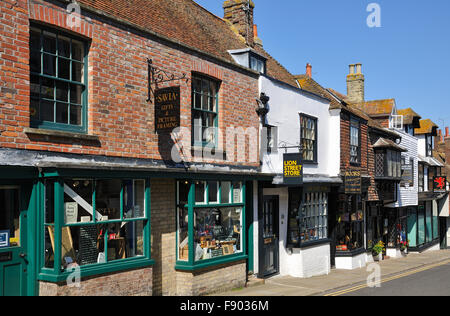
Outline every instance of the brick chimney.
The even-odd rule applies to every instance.
[[[248,46],[254,47],[254,40],[255,36],[254,34],[253,11],[255,6],[252,0],[228,0],[223,3],[224,15],[224,19],[229,21],[236,29],[239,34],[243,36]]]
[[[350,64],[349,67],[349,73],[347,76],[347,94],[350,101],[354,103],[359,103],[364,102],[365,98],[364,93],[364,83],[365,79],[362,73],[362,64]]]
[[[445,138],[446,138],[450,137],[449,132],[449,127],[446,127],[445,130],[446,134],[445,132]]]
[[[312,68],[311,64],[307,63],[306,68],[306,75],[310,78],[312,78]]]
[[[442,130],[440,129],[439,128],[437,132],[438,134],[438,142],[441,143],[444,141],[444,135],[442,134]]]

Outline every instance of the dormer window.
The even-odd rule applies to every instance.
[[[233,58],[235,62],[244,67],[246,67],[263,74],[266,74],[266,57],[259,54],[251,48],[245,48],[247,49],[232,50],[228,51]]]
[[[266,65],[265,60],[264,60],[260,58],[256,55],[251,54],[250,57],[250,62],[249,60],[250,67],[251,69],[264,74],[266,73],[265,68],[266,68],[265,63]]]

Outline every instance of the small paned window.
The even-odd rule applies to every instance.
[[[304,162],[317,162],[317,119],[300,113],[300,137],[302,152],[302,157]]]
[[[86,97],[87,79],[86,43],[80,40],[61,32],[33,27],[30,30],[30,112],[31,126],[36,127],[83,132],[86,132],[86,110],[87,104]]]
[[[62,181],[45,181],[45,199],[44,234],[45,238],[44,261],[44,268],[55,268],[59,266],[58,273],[70,271],[74,264],[79,266],[107,264],[114,261],[132,258],[144,258],[149,243],[145,235],[145,231],[149,224],[146,202],[149,198],[148,185],[144,179],[106,179],[73,178]],[[60,257],[55,257],[58,252]],[[55,237],[59,234],[60,238]]]
[[[265,74],[266,70],[265,72],[266,65],[265,61],[260,58],[254,57],[256,56],[251,55],[250,58],[250,68],[253,70],[257,71],[257,72]]]
[[[354,164],[359,164],[360,162],[360,155],[361,151],[360,140],[360,125],[358,121],[353,120],[351,121],[350,130],[350,162]]]
[[[218,97],[219,83],[211,79],[194,75],[192,79],[192,115],[193,137],[193,141],[194,145],[203,146],[210,146],[215,147],[217,143],[218,110]]]
[[[239,181],[190,181],[186,180],[177,182],[178,199],[177,204],[178,208],[177,223],[177,260],[183,262],[188,262],[190,252],[193,257],[194,262],[202,262],[209,259],[213,259],[226,256],[243,253],[243,242],[242,229],[244,226],[244,192],[245,188],[243,183]],[[192,192],[192,198],[187,201],[182,198],[187,190]],[[193,227],[193,240],[189,241],[189,226]],[[193,219],[193,222],[189,220],[191,215]],[[193,244],[193,249],[189,247]]]

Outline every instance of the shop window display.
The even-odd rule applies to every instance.
[[[296,246],[313,241],[327,239],[328,235],[328,193],[324,192],[302,192],[295,190],[291,190],[289,195],[290,197],[290,202],[288,218],[288,232],[287,245]]]
[[[60,247],[61,261],[62,268],[66,268],[74,264],[81,266],[96,264],[102,264],[117,260],[144,256],[144,231],[147,224],[145,205],[146,186],[145,180],[97,179],[65,179],[61,187],[57,190],[59,182],[49,180],[46,184],[46,197],[45,234],[46,238],[45,255],[45,267],[52,268],[55,262],[56,247]],[[62,217],[62,225],[58,228],[56,220],[57,215]],[[57,205],[60,199],[57,194],[63,192],[63,205]],[[56,240],[56,230],[59,229],[60,241]],[[56,214],[60,209],[63,214]]]
[[[193,227],[193,257],[196,262],[239,253],[243,253],[242,243],[243,211],[244,207],[243,186],[242,182],[216,181],[179,181],[177,185],[178,207],[177,225],[178,261],[189,262],[189,209],[192,209]],[[194,201],[190,201],[189,196],[193,197]]]
[[[377,244],[383,237],[383,220],[380,206],[369,206],[367,214],[367,249],[369,250],[373,248],[373,246]]]
[[[362,248],[363,247],[364,233],[363,224],[364,222],[361,195],[340,195],[337,217],[336,234],[336,242],[337,240],[336,249],[338,251],[350,251]]]

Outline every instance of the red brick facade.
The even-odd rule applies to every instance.
[[[60,6],[43,1],[5,0],[0,3],[1,14],[0,19],[0,79],[2,83],[0,90],[0,121],[1,127],[0,146],[7,148],[50,151],[54,152],[136,158],[167,159],[173,144],[168,137],[159,136],[155,133],[153,103],[147,101],[147,59],[152,59],[154,65],[176,76],[186,74],[190,79],[192,72],[198,72],[221,81],[219,93],[219,128],[224,129],[229,126],[258,129],[259,120],[255,111],[258,94],[257,77],[242,70],[238,71],[231,66],[194,52],[185,47],[175,45],[156,38],[131,27],[82,10],[81,25],[72,29],[67,24],[68,15],[64,3]],[[90,45],[88,53],[88,137],[72,137],[68,135],[42,135],[29,128],[30,124],[29,47],[29,23],[37,23],[44,26],[65,30],[87,41]],[[180,81],[169,85],[181,85],[181,126],[191,129],[191,82]],[[249,152],[248,143],[235,146],[235,152]],[[227,141],[225,133],[219,142],[219,147],[226,148]],[[247,163],[248,159],[238,164],[258,166],[257,161]]]

